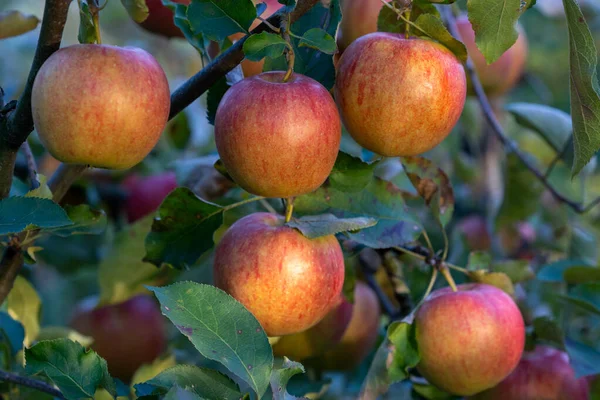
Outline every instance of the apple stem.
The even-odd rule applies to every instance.
[[[287,57],[288,67],[287,71],[283,78],[284,83],[288,81],[292,75],[295,62],[295,53],[292,46],[291,41],[290,33],[291,25],[291,18],[290,14],[287,14],[287,19],[281,23],[281,32],[284,39],[287,43],[287,49],[286,53]]]
[[[95,31],[96,41],[97,44],[102,44],[102,43],[99,20],[99,14],[100,10],[105,6],[106,6],[106,2],[101,9],[101,7],[100,8],[97,1],[93,1],[93,7],[91,10],[93,23]]]
[[[405,26],[405,38],[408,39],[409,39],[410,35],[410,24],[406,23]],[[411,10],[409,9],[405,12],[405,16],[407,20],[410,20]]]
[[[290,221],[292,217],[294,205],[293,203],[294,201],[294,197],[291,197],[286,199],[286,203],[285,220],[286,223]]]
[[[458,291],[457,287],[446,264],[442,263],[440,267],[440,271],[454,292]]]

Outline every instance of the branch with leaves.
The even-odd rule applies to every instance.
[[[5,371],[0,371],[0,381],[2,381],[17,385],[31,388],[41,392],[46,393],[56,398],[61,399],[66,399],[61,391],[50,385],[42,381],[23,376]]]

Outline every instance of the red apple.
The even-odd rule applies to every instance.
[[[528,51],[528,46],[526,36],[521,26],[518,25],[519,36],[515,44],[509,49],[496,61],[492,64],[488,65],[483,55],[476,45],[475,40],[475,34],[469,21],[467,16],[463,15],[457,19],[457,26],[463,42],[467,48],[469,54],[475,65],[477,73],[484,89],[489,96],[498,96],[504,94],[514,87],[524,70]]]
[[[114,169],[127,169],[142,161],[157,143],[168,119],[170,104],[169,86],[164,72],[156,60],[144,50],[130,47],[122,48],[108,45],[78,44],[58,50],[43,64],[34,81],[32,92],[32,111],[35,127],[42,142],[54,158],[66,163],[87,164],[96,167]]]
[[[432,293],[415,314],[416,338],[421,358],[416,368],[429,382],[441,389],[453,394],[465,396],[474,394],[495,386],[510,374],[517,365],[524,349],[525,333],[524,321],[517,306],[510,296],[498,288],[483,284],[466,284],[458,286],[458,291],[454,292],[449,288],[440,289]]]
[[[478,215],[471,215],[461,220],[457,226],[458,231],[464,236],[466,243],[470,250],[475,251],[486,251],[490,249],[492,239],[485,220],[484,218]]]
[[[367,34],[377,32],[377,23],[378,17],[383,5],[382,0],[346,0],[342,2],[342,17],[337,34],[336,38],[338,49],[341,53],[356,39]]]
[[[184,36],[182,32],[174,23],[174,13],[167,7],[163,5],[162,0],[145,0],[149,11],[148,17],[138,25],[149,31],[169,38],[174,37],[179,37],[183,38]],[[171,0],[175,3],[189,5],[192,0]]]
[[[463,109],[466,95],[466,79],[462,64],[448,49],[432,41],[420,39],[405,39],[403,35],[387,33],[371,33],[356,40],[345,50],[338,62],[335,89],[335,96],[345,128],[355,140],[366,149],[385,156],[406,156],[417,155],[430,150],[444,140],[456,123]]]
[[[589,384],[585,377],[577,379],[569,361],[568,355],[564,352],[554,348],[538,345],[533,351],[524,353],[521,360],[515,370],[497,386],[471,397],[472,400],[503,400],[507,399],[524,400],[589,400]]]
[[[352,312],[350,323],[339,343],[329,351],[309,364],[323,370],[352,370],[360,365],[373,349],[377,341],[378,336],[381,313],[379,302],[375,293],[365,284],[358,281],[355,288],[355,304],[351,306]]]
[[[328,350],[340,342],[350,322],[352,314],[352,304],[345,300],[343,296],[340,296],[337,305],[317,324],[308,330],[295,334],[283,336],[273,345],[273,352],[275,356],[280,357],[285,356],[294,361],[301,361],[313,357],[322,355]]]
[[[174,172],[166,172],[161,174],[152,176],[144,177],[137,175],[132,175],[128,177],[123,181],[123,185],[127,191],[126,212],[129,222],[133,222],[157,210],[160,205],[167,195],[177,187],[176,176]]]
[[[85,301],[80,304],[69,325],[79,332],[93,338],[92,349],[107,361],[109,372],[114,376],[126,382],[130,380],[136,370],[143,364],[150,363],[160,355],[165,350],[167,341],[161,312],[153,297],[146,295],[139,295],[121,303],[95,308],[95,301]]]
[[[341,124],[336,105],[328,91],[316,81],[301,74],[293,74],[287,82],[283,82],[284,72],[267,72],[243,80],[234,85],[225,93],[217,110],[214,127],[216,146],[222,161],[231,177],[246,191],[260,196],[285,198],[313,192],[325,181],[332,169],[338,153],[341,139]]]
[[[317,324],[339,301],[344,279],[344,263],[342,251],[337,239],[332,235],[309,240],[295,229],[285,226],[283,218],[275,214],[263,213],[254,213],[235,222],[224,235],[216,248],[213,270],[215,285],[227,292],[252,312],[269,336],[279,336],[301,332]]]

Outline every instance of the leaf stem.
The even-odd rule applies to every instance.
[[[469,271],[465,268],[449,263],[445,263],[446,266],[451,269],[458,271],[467,275],[469,275]]]
[[[281,22],[281,27],[282,35],[285,40],[288,44],[286,55],[287,55],[288,69],[286,73],[283,78],[284,83],[288,81],[292,75],[295,62],[295,53],[292,46],[290,34],[291,24],[291,18],[290,14],[288,14],[285,22]]]
[[[423,229],[422,232],[424,238],[426,242],[428,248],[433,255],[434,251],[432,243],[425,229]]]
[[[258,19],[263,23],[269,27],[272,31],[276,33],[280,33],[281,31],[281,29],[276,27],[273,25],[267,20],[259,16],[259,17],[256,18]]]
[[[427,258],[426,256],[419,254],[408,249],[401,247],[394,247],[394,250],[407,254],[415,258],[425,261]]]
[[[294,205],[294,197],[291,197],[286,199],[286,203],[285,220],[286,223],[290,221],[292,217]]]

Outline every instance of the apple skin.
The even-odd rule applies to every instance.
[[[429,382],[441,389],[453,394],[465,396],[474,394],[495,386],[510,374],[518,364],[524,349],[525,333],[524,321],[517,306],[510,296],[498,288],[483,284],[466,284],[458,286],[458,291],[454,292],[448,287],[433,292],[418,310],[415,316],[416,338],[421,356],[417,369]]]
[[[408,156],[421,154],[432,149],[444,140],[456,123],[463,109],[466,96],[466,80],[463,66],[448,49],[431,41],[420,39],[405,39],[403,35],[377,32],[360,37],[347,48],[338,61],[335,88],[335,97],[344,125],[352,137],[366,149],[384,156]]]
[[[358,367],[370,353],[377,341],[379,333],[379,326],[381,314],[381,308],[377,297],[371,288],[361,281],[357,281],[355,288],[355,301],[353,305],[345,301],[351,306],[352,312],[350,323],[341,340],[337,345],[321,357],[312,360],[308,364],[321,370],[330,371],[349,371]]]
[[[168,38],[176,37],[185,38],[182,32],[174,23],[174,13],[167,7],[162,4],[162,0],[145,0],[149,11],[148,17],[142,22],[138,24],[142,27],[150,32],[164,36]],[[171,0],[175,3],[189,5],[192,0]]]
[[[169,86],[164,72],[156,60],[143,49],[105,45],[84,44],[71,46],[58,50],[43,64],[34,81],[32,92],[32,111],[34,124],[41,141],[53,157],[65,163],[86,164],[95,167],[113,169],[128,169],[143,160],[156,144],[167,123],[170,105]]]
[[[567,353],[551,347],[539,345],[533,351],[524,353],[517,367],[509,376],[496,386],[469,398],[473,400],[502,400],[506,399],[525,400],[589,400],[589,384],[586,378],[576,379],[574,371],[569,363],[569,358]]]
[[[326,316],[339,301],[344,279],[344,262],[342,250],[337,240],[333,235],[312,239],[308,239],[295,229],[285,226],[282,216],[266,213],[253,213],[235,222],[224,235],[216,248],[213,268],[215,285],[228,293],[245,306],[257,319],[269,336],[279,336],[302,332],[314,326]]]
[[[129,381],[137,369],[142,365],[151,362],[163,353],[166,348],[167,341],[163,318],[158,305],[152,296],[144,295],[138,295],[122,303],[95,308],[95,301],[84,301],[77,307],[73,317],[70,322],[70,326],[79,332],[93,338],[92,349],[107,361],[109,372],[125,382]]]
[[[285,356],[294,361],[302,361],[309,358],[322,355],[328,350],[340,342],[350,322],[352,314],[352,305],[341,295],[336,306],[318,323],[311,328],[305,331],[290,335],[282,336],[273,346],[273,352],[276,357],[281,357]]]
[[[125,209],[128,220],[131,223],[140,219],[147,215],[156,211],[168,194],[174,190],[177,186],[176,176],[174,172],[166,172],[158,175],[144,177],[137,175],[129,175],[123,182],[127,195]]]
[[[285,72],[273,71],[242,80],[234,85],[226,92],[217,109],[214,126],[216,146],[221,159],[231,177],[246,191],[260,196],[285,198],[308,193],[317,189],[327,178],[332,169],[338,154],[341,137],[341,123],[336,105],[328,91],[320,84],[311,78],[296,73],[285,83],[281,82]]]
[[[488,251],[491,247],[492,239],[485,220],[484,218],[478,215],[470,215],[459,222],[457,228],[464,237],[469,249],[473,251]]]
[[[525,67],[528,50],[528,45],[525,33],[521,26],[517,24],[517,30],[519,34],[518,38],[515,44],[509,49],[496,61],[492,64],[488,65],[483,55],[476,45],[475,40],[475,34],[469,21],[467,15],[462,15],[457,20],[457,27],[461,35],[462,40],[466,47],[469,54],[472,59],[481,83],[487,95],[492,96],[499,96],[504,94],[513,88],[523,73]]]
[[[382,0],[344,0],[341,5],[342,13],[342,18],[337,33],[336,40],[339,52],[342,53],[353,41],[362,36],[372,33],[377,32],[377,22],[379,14],[383,6]]]

